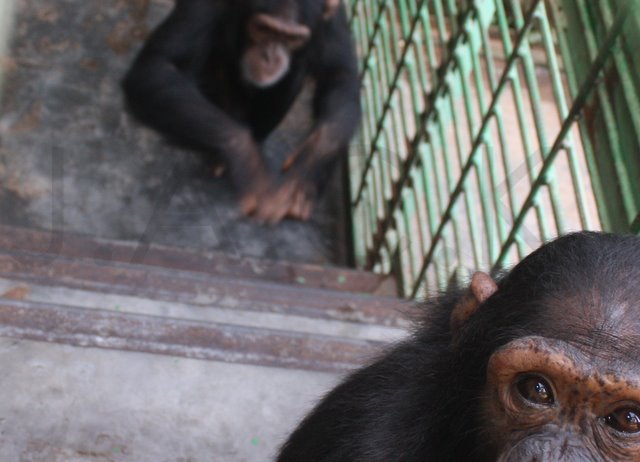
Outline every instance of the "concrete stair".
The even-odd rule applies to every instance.
[[[411,305],[396,298],[370,294],[390,290],[390,283],[379,276],[356,271],[237,258],[216,254],[156,246],[138,246],[126,243],[6,227],[0,227],[0,335],[7,337],[182,356],[195,358],[324,371],[344,371],[360,364],[386,342],[398,338],[403,332]]]
[[[83,236],[0,226],[0,367],[7,372],[0,380],[0,392],[28,401],[39,397],[44,400],[39,411],[27,404],[15,407],[11,399],[0,405],[0,460],[166,461],[268,460],[299,418],[340,376],[374,357],[386,345],[406,335],[407,321],[417,307],[393,297],[394,283],[380,276],[351,270],[250,259],[193,250],[98,239]],[[76,420],[61,433],[58,415],[76,407]],[[111,415],[113,408],[124,405],[134,410],[132,415]],[[154,417],[153,430],[149,430],[145,412]],[[70,398],[73,394],[83,396],[77,405]],[[93,371],[87,374],[67,372],[74,369]],[[173,397],[169,404],[163,400],[163,392]],[[123,386],[130,391],[123,395],[117,389]],[[258,409],[252,422],[250,407]],[[203,413],[203,406],[215,414]]]

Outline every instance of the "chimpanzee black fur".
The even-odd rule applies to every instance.
[[[222,158],[228,167],[230,177],[240,196],[243,213],[274,223],[286,216],[301,219],[309,218],[314,199],[340,154],[344,152],[359,123],[360,114],[358,64],[343,5],[334,0],[177,0],[174,9],[169,16],[151,35],[124,80],[123,86],[130,109],[142,121],[176,141]],[[277,181],[265,166],[260,145],[286,114],[308,78],[316,82],[313,103],[314,124],[307,138],[290,156],[284,167],[287,173],[283,181]]]
[[[425,304],[425,319],[412,336],[376,362],[349,377],[321,401],[285,443],[278,458],[279,462],[360,461],[535,461],[640,460],[640,237],[587,232],[564,236],[539,248],[498,281],[496,288],[485,300],[481,300],[460,326],[452,326],[452,313],[468,302],[469,291],[453,290]]]

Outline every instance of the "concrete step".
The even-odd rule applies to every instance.
[[[109,310],[87,309],[51,304],[0,298],[0,337],[56,343],[85,347],[90,347],[149,353],[226,362],[330,372],[348,371],[368,360],[383,346],[382,342],[294,332],[190,320],[116,312]]]
[[[273,460],[278,448],[315,401],[337,384],[343,374],[256,366],[96,348],[78,348],[60,344],[0,338],[0,391],[5,398],[0,401],[0,462],[262,462]]]
[[[0,249],[0,278],[52,287],[64,287],[101,293],[125,295],[154,300],[183,303],[198,306],[283,314],[398,327],[407,327],[407,315],[415,306],[398,298],[375,296],[262,281],[210,275],[204,273],[104,260],[79,259],[47,253],[43,254],[30,252]]]
[[[0,460],[158,462],[182,460],[254,462],[272,460],[279,446],[314,402],[339,382],[343,374],[372,359],[387,344],[405,334],[398,312],[411,309],[413,305],[391,298],[247,279],[239,279],[199,272],[89,258],[75,258],[48,253],[0,249],[0,388],[11,400],[0,400]]]
[[[299,420],[320,397],[337,384],[344,374],[371,360],[383,347],[403,337],[416,305],[380,293],[385,281],[376,276],[347,270],[244,259],[196,251],[155,246],[141,249],[134,244],[0,226],[0,370],[0,392],[12,398],[0,401],[0,460],[157,462],[182,461],[228,461],[249,462],[270,460]]]
[[[123,261],[133,246],[127,243],[104,243],[120,258],[90,257],[99,244],[94,239],[80,238],[81,245],[64,245],[70,237],[5,227],[0,252],[0,336],[65,344],[159,354],[228,362],[331,372],[350,370],[362,364],[384,345],[405,335],[409,318],[417,306],[397,298],[302,285],[287,278],[287,283],[258,278],[254,273],[247,278],[205,270],[203,260],[177,258],[184,255],[180,249],[158,249],[155,264]],[[45,246],[45,236],[53,239]],[[191,269],[179,269],[191,265]]]
[[[63,287],[53,287],[0,278],[0,297],[9,299],[40,303],[48,303],[70,307],[101,310],[109,310],[120,313],[126,313],[196,321],[200,321],[302,333],[317,334],[384,342],[394,341],[406,333],[402,328],[327,319],[322,319],[279,313],[249,311],[240,309],[211,306],[203,306],[108,293],[100,293]]]
[[[402,337],[405,325],[400,312],[410,310],[413,306],[397,299],[214,276],[201,273],[115,262],[77,260],[46,254],[0,250],[0,336],[89,347],[108,348],[230,362],[323,371],[342,371],[355,368],[376,353],[386,343]]]
[[[395,296],[398,292],[393,278],[368,272],[341,268],[267,260],[229,255],[224,253],[172,247],[153,244],[101,239],[73,233],[37,230],[0,225],[0,247],[7,250],[22,251],[63,256],[68,258],[118,262],[192,271],[218,276],[248,279],[339,291],[389,296]]]

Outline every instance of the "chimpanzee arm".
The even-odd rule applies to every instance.
[[[341,12],[336,18],[325,25],[324,42],[321,60],[314,71],[317,84],[314,105],[314,111],[316,119],[316,126],[330,125],[336,142],[343,146],[349,143],[359,124],[361,112],[360,103],[360,85],[358,71],[358,61],[345,13]]]
[[[356,55],[344,11],[340,11],[337,15],[323,24],[310,46],[309,55],[311,59],[311,73],[316,82],[316,88],[313,106],[315,124],[310,134],[285,162],[283,169],[288,171],[286,180],[274,194],[266,196],[259,205],[256,215],[261,219],[274,223],[287,216],[304,220],[309,218],[317,192],[326,181],[340,153],[345,151],[359,124],[361,113],[359,98],[359,81]]]
[[[315,121],[313,130],[300,148],[289,161],[287,167],[292,165],[311,179],[315,179],[327,163],[332,163],[337,154],[343,150],[352,138],[359,124],[361,112],[357,60],[345,14],[341,11],[337,16],[325,24],[321,36],[312,70],[316,83],[313,109]]]
[[[144,122],[173,138],[217,153],[223,157],[229,166],[232,180],[237,187],[250,184],[247,180],[262,175],[264,171],[260,154],[248,127],[233,119],[204,96],[197,86],[195,77],[189,74],[206,53],[216,29],[224,18],[225,2],[206,0],[178,0],[172,13],[149,39],[124,80],[123,85],[130,108]]]

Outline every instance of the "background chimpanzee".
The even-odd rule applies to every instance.
[[[242,211],[265,221],[276,222],[287,216],[300,219],[308,219],[321,182],[325,180],[339,153],[343,151],[356,130],[360,115],[357,61],[345,14],[339,0],[177,0],[173,12],[150,37],[122,84],[130,107],[141,120],[175,140],[220,156],[228,166],[230,177],[240,195]],[[313,78],[316,86],[313,104],[314,126],[307,138],[290,156],[283,167],[287,172],[283,181],[277,183],[269,173],[261,152],[260,144],[286,114],[308,77]]]
[[[496,284],[487,274],[475,273],[469,291],[447,293],[428,306],[429,317],[414,335],[374,364],[358,372],[332,391],[303,422],[282,449],[279,461],[551,461],[640,460],[640,237],[583,232],[562,237],[532,253]]]

